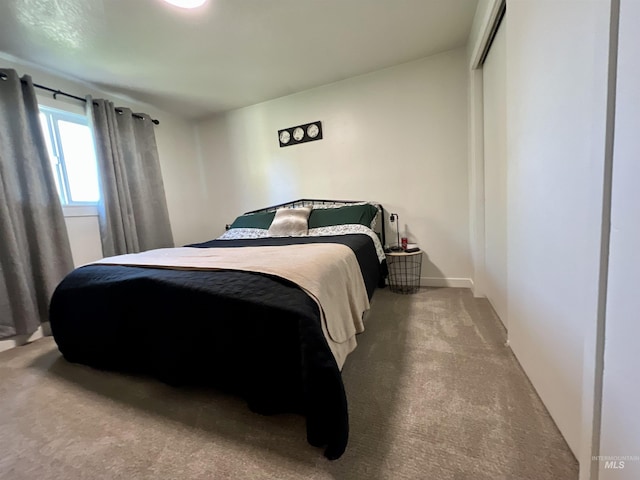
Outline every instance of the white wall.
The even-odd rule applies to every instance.
[[[72,253],[75,268],[94,261],[103,258],[97,212],[96,207],[64,207],[65,221]]]
[[[65,91],[81,97],[90,94],[97,98],[105,98],[113,101],[118,105],[130,107],[135,110],[147,113],[161,121],[155,129],[171,224],[176,245],[210,239],[210,230],[203,219],[203,213],[208,208],[206,187],[201,181],[202,176],[198,158],[194,124],[188,122],[181,118],[135,100],[112,95],[90,84],[62,77],[0,52],[0,65],[9,68],[13,68],[21,75],[28,74],[32,76],[34,82]],[[67,224],[70,228],[71,240],[75,260],[80,259],[90,261],[96,250],[96,232],[92,227],[97,228],[97,221],[85,218],[85,220],[67,218]],[[61,97],[54,101],[48,92],[36,89],[40,102],[55,108],[82,113],[85,105],[78,101]]]
[[[583,391],[592,396],[592,389],[583,383],[585,341],[596,328],[606,114],[609,8],[609,0],[564,1],[560,0],[510,0],[507,5],[508,198],[508,279],[509,340],[513,350],[573,451],[579,458],[583,435],[590,433],[582,424]]]
[[[419,243],[428,255],[422,265],[425,281],[443,284],[446,277],[454,284],[468,287],[471,274],[468,231],[467,134],[467,83],[465,50],[461,48],[438,55],[231,112],[203,122],[199,126],[204,161],[208,166],[208,185],[212,199],[211,219],[220,234],[226,224],[245,211],[299,198],[371,199],[381,202],[389,212],[398,212],[403,230],[407,229],[410,241]],[[317,120],[322,121],[324,140],[280,148],[276,130]],[[390,241],[395,237],[395,230],[388,230]]]
[[[640,195],[638,184],[640,178],[640,138],[637,133],[640,122],[640,94],[638,88],[638,79],[640,75],[640,57],[637,52],[640,41],[640,3],[635,0],[621,0],[620,5],[620,17],[613,168],[609,266],[607,299],[604,370],[600,456],[640,456],[640,388],[639,375],[640,357],[638,343],[640,336],[640,300],[637,277],[640,270]],[[606,461],[600,461],[600,480],[634,480],[640,478],[640,460],[631,461],[626,460],[623,469],[605,469]]]
[[[507,207],[507,151],[506,137],[507,133],[506,68],[506,55],[507,45],[506,40],[507,20],[505,16],[493,41],[491,48],[483,66],[484,140],[485,242],[485,270],[484,274],[486,295],[505,327],[508,328],[507,296]]]

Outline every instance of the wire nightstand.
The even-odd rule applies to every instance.
[[[394,252],[386,253],[389,273],[389,288],[393,293],[409,294],[419,292],[420,284],[422,257],[423,252],[419,250],[415,252]]]

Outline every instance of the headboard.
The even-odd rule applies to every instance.
[[[375,206],[378,210],[376,221],[375,230],[379,235],[382,245],[386,245],[385,225],[384,216],[384,210],[381,204],[374,202],[363,201],[345,200],[313,199],[299,199],[292,201],[283,203],[244,213],[247,214],[263,213],[267,212],[274,211],[280,208],[290,208],[310,206],[323,206],[330,205],[345,206],[350,204],[365,203],[369,203]]]

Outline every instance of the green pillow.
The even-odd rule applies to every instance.
[[[353,205],[334,208],[323,208],[313,209],[310,214],[308,223],[310,229],[314,228],[348,224],[361,224],[371,228],[371,223],[376,216],[378,211],[374,205],[368,204],[363,205]]]
[[[237,217],[233,223],[232,223],[230,228],[246,228],[269,229],[275,215],[275,211],[263,213],[248,214]]]

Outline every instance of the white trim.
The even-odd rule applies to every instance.
[[[98,217],[98,211],[97,206],[93,205],[64,205],[63,208],[63,213],[65,218],[72,217]]]
[[[495,24],[502,5],[502,0],[491,0],[492,4],[486,11],[485,17],[482,21],[481,33],[478,38],[478,40],[472,51],[471,58],[471,62],[470,66],[472,70],[481,68],[480,62],[486,45],[489,40],[494,24]]]
[[[16,347],[21,346],[44,337],[49,333],[50,335],[50,327],[48,322],[44,323],[35,332],[29,335],[18,335],[4,339],[0,340],[0,352],[8,350]]]
[[[485,209],[484,198],[485,194],[484,163],[484,113],[483,72],[480,63],[481,57],[499,15],[503,0],[489,0],[480,23],[479,34],[471,50],[468,77],[469,86],[468,95],[469,116],[468,121],[469,211],[470,212],[469,227],[470,248],[472,253],[473,271],[472,290],[474,297],[481,298],[486,296],[485,287]],[[483,3],[479,2],[478,11]]]
[[[471,288],[474,298],[487,298],[483,286],[484,263],[482,263],[482,267],[476,270],[475,275],[473,279],[471,279],[472,283],[473,284]]]
[[[485,204],[484,200],[485,194],[484,161],[484,117],[483,94],[483,69],[469,71],[469,156],[468,160],[469,172],[469,209],[470,214],[469,221],[470,246],[472,254],[474,287],[473,291],[474,297],[482,297],[486,294],[484,285],[485,271]]]
[[[474,281],[470,278],[456,278],[434,277],[421,277],[420,282],[420,286],[433,287],[441,287],[462,288],[466,288],[473,289]]]

